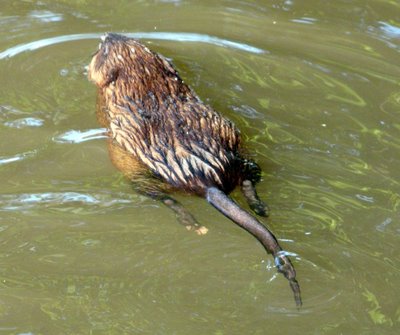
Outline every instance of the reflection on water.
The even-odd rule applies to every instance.
[[[68,1],[61,0],[49,2],[5,2],[0,12],[0,77],[3,84],[0,95],[0,334],[265,334],[265,328],[271,333],[326,334],[397,334],[400,324],[399,288],[400,272],[400,173],[400,128],[399,3],[392,1],[351,2],[289,1],[278,2],[208,1]],[[258,192],[271,206],[271,216],[266,222],[293,257],[303,292],[304,306],[298,311],[293,304],[285,281],[277,273],[272,261],[254,241],[198,198],[179,194],[175,195],[210,232],[200,238],[177,226],[175,215],[158,203],[134,193],[130,184],[113,168],[106,153],[105,132],[95,119],[95,88],[86,80],[86,67],[104,31],[127,32],[173,60],[181,74],[202,99],[233,120],[242,131],[250,156],[259,162],[265,172]],[[232,196],[243,206],[244,201],[237,191]]]
[[[399,38],[400,36],[400,28],[386,22],[382,22],[382,21],[378,23],[381,25],[382,32],[383,31],[388,37],[393,38]]]
[[[26,158],[32,157],[34,156],[36,152],[24,152],[24,153],[13,155],[15,156],[0,156],[0,165],[17,162],[18,161],[23,160]]]
[[[79,143],[87,141],[89,141],[97,139],[107,138],[107,129],[103,128],[99,128],[101,129],[93,129],[85,131],[70,130],[54,138],[53,140],[58,143]]]
[[[34,118],[28,117],[29,118],[24,118],[11,121],[7,122],[4,123],[5,126],[13,128],[17,128],[34,127],[39,127],[43,125],[44,121],[44,120],[38,118]]]
[[[48,192],[46,193],[14,194],[10,195],[5,194],[0,196],[0,211],[25,211],[31,209],[36,211],[44,208],[48,209],[52,205],[56,210],[58,206],[61,211],[61,206],[77,203],[81,206],[90,205],[88,206],[94,205],[97,207],[90,209],[89,207],[86,211],[90,210],[95,213],[98,213],[98,207],[108,207],[116,205],[125,204],[130,206],[134,206],[138,205],[138,199],[135,198],[136,205],[131,199],[118,198],[114,195],[108,194],[87,194],[79,192]]]
[[[30,12],[29,16],[33,18],[41,21],[44,23],[56,22],[64,20],[63,19],[63,15],[51,12],[51,11],[44,10],[44,11],[39,10],[35,10],[31,12]]]
[[[136,33],[124,33],[128,36],[139,39],[148,39],[163,40],[179,42],[199,42],[246,51],[252,53],[265,53],[266,51],[252,46],[211,36],[191,33],[156,32],[147,33],[145,32],[140,32]],[[48,38],[12,47],[0,53],[0,59],[13,57],[23,52],[29,51],[33,51],[38,49],[56,44],[80,40],[93,39],[99,40],[103,34],[96,33],[98,34],[79,34],[59,36],[52,38]]]

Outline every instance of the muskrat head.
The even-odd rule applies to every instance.
[[[134,60],[136,56],[136,49],[142,47],[136,40],[128,38],[124,36],[112,33],[107,33],[101,37],[101,42],[98,51],[95,53],[89,66],[88,76],[90,80],[96,83],[96,85],[102,88],[113,82],[124,72],[129,71],[130,64],[134,64]]]

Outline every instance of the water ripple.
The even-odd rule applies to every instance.
[[[18,128],[35,127],[39,127],[43,125],[44,124],[44,120],[38,118],[28,117],[27,118],[23,118],[11,121],[5,122],[4,125],[8,127],[14,128]]]
[[[129,200],[131,199],[117,198],[110,194],[90,194],[79,192],[46,192],[42,193],[9,194],[0,195],[0,211],[16,211],[25,210],[33,208],[39,209],[38,205],[54,205],[56,206],[74,203],[76,202],[87,205],[95,205],[103,207],[110,207],[114,205],[129,204],[133,201]]]
[[[291,21],[296,23],[307,24],[309,25],[314,24],[318,21],[318,19],[310,17],[303,17],[299,18],[293,19]]]
[[[34,10],[28,15],[31,17],[40,21],[44,23],[54,22],[58,22],[63,20],[63,16],[62,14],[54,13],[50,11],[46,10]]]
[[[106,128],[101,128],[97,129],[91,129],[86,131],[72,130],[66,132],[60,135],[53,138],[53,141],[57,143],[79,143],[87,141],[96,139],[107,138],[106,134],[107,130]]]
[[[159,32],[137,32],[135,33],[126,33],[125,35],[134,38],[143,39],[166,40],[180,42],[199,42],[234,49],[245,51],[251,53],[259,54],[266,53],[266,51],[262,49],[246,44],[223,39],[213,36],[203,34],[189,33]],[[104,34],[96,33],[87,33],[85,34],[75,34],[58,36],[39,40],[15,46],[5,50],[0,53],[0,59],[10,58],[24,52],[36,50],[48,46],[66,42],[89,39],[98,39]]]
[[[18,154],[17,154],[13,156],[0,156],[0,166],[3,165],[19,161],[32,157],[36,155],[36,151],[30,151]]]
[[[385,33],[384,34],[391,38],[400,38],[400,27],[397,27],[393,25],[383,21],[381,21],[379,22],[381,30]]]

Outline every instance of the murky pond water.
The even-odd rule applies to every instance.
[[[0,334],[398,334],[400,330],[400,56],[400,3],[396,1],[227,1],[82,1],[2,1],[0,14]],[[265,221],[293,256],[303,294],[304,306],[297,311],[285,278],[277,274],[271,259],[255,240],[209,206],[203,199],[181,195],[176,196],[210,231],[203,238],[183,230],[170,210],[133,192],[132,187],[110,163],[105,142],[95,116],[95,87],[86,80],[86,67],[104,31],[124,32],[143,39],[151,48],[171,58],[183,77],[207,103],[234,121],[242,130],[249,150],[265,171],[258,192],[270,205],[271,217]],[[231,195],[245,205],[238,191]]]

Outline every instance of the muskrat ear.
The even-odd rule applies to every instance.
[[[101,86],[103,87],[108,85],[116,80],[118,76],[119,70],[115,67],[111,68],[104,69],[106,70],[103,77],[101,78],[103,79],[102,84]]]
[[[119,71],[117,65],[110,62],[105,59],[101,52],[98,52],[93,58],[89,66],[88,76],[89,80],[93,81],[97,86],[102,88],[106,86],[117,79]]]

